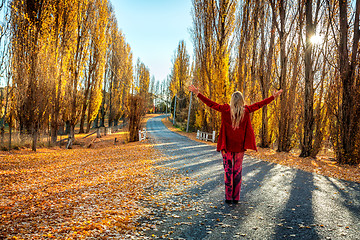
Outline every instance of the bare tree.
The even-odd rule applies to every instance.
[[[358,138],[359,134],[360,108],[360,96],[359,92],[360,86],[360,82],[357,73],[359,66],[358,59],[359,53],[358,48],[360,36],[359,25],[360,4],[360,0],[356,0],[354,19],[352,43],[350,41],[351,50],[348,49],[350,32],[348,18],[348,13],[349,3],[347,0],[339,1],[339,42],[338,46],[340,78],[342,85],[342,94],[340,114],[340,130],[339,143],[337,147],[337,158],[340,163],[354,164],[359,163],[360,156],[360,152],[357,146],[359,142]]]

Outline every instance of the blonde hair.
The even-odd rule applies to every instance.
[[[230,109],[232,124],[232,126],[234,129],[239,128],[240,123],[242,120],[244,116],[245,111],[244,106],[244,102],[243,95],[238,91],[237,91],[232,94],[230,102]]]

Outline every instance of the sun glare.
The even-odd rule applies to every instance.
[[[313,44],[320,44],[322,41],[322,37],[319,35],[314,35],[310,38],[310,42]]]

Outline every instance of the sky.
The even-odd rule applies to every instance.
[[[180,41],[185,40],[187,52],[191,56],[193,52],[193,48],[190,31],[192,24],[191,10],[192,0],[110,0],[114,8],[119,27],[124,34],[127,42],[131,47],[133,54],[133,60],[135,64],[138,58],[149,68],[151,77],[154,76],[156,81],[164,81],[171,72],[172,63],[172,59]]]

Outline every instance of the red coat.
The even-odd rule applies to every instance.
[[[225,104],[221,105],[207,98],[200,93],[199,92],[198,98],[202,101],[208,106],[217,111],[221,112],[221,126],[217,144],[217,151],[224,150],[228,152],[243,152],[249,149],[257,150],[254,131],[251,124],[250,117],[250,113],[255,111],[268,104],[274,100],[274,96],[272,96],[249,106],[245,105],[245,113],[244,117],[239,126],[239,128],[235,129],[232,128],[232,124],[230,110],[230,104]]]

